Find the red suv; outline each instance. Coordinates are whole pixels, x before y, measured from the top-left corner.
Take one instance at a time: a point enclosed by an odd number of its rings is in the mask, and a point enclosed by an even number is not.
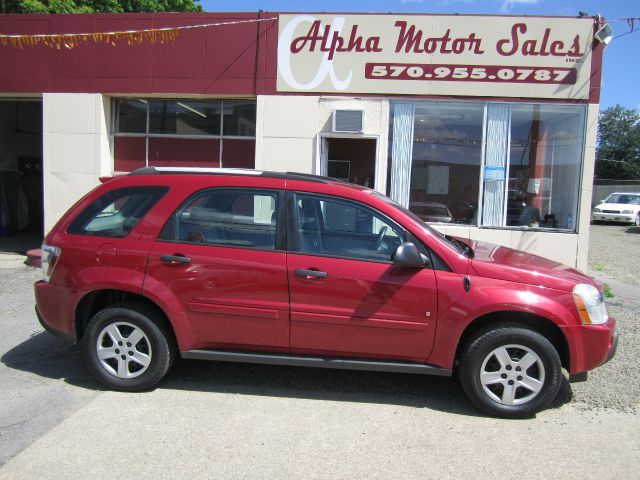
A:
[[[311,175],[220,169],[168,169],[148,167],[103,183],[72,207],[47,236],[42,250],[45,279],[35,284],[38,317],[45,328],[81,344],[90,370],[101,383],[118,390],[137,391],[151,388],[165,376],[177,354],[181,358],[417,373],[450,376],[456,372],[469,399],[484,412],[505,417],[526,417],[549,405],[560,389],[563,366],[575,381],[614,356],[618,334],[614,320],[608,316],[602,294],[592,279],[575,270],[534,255],[494,245],[440,235],[406,209],[373,190]]]

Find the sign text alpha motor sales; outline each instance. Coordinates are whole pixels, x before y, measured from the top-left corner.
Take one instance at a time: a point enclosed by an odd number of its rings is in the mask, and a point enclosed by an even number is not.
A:
[[[362,93],[431,95],[461,95],[574,99],[588,99],[593,35],[593,19],[524,17],[474,16],[322,15],[303,14],[299,15],[281,15],[279,21],[278,64],[278,90],[292,92]]]

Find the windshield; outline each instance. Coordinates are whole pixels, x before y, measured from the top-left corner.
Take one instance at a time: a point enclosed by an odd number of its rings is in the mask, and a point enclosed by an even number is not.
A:
[[[448,235],[445,235],[437,231],[427,224],[416,214],[405,207],[386,196],[370,189],[369,193],[371,193],[376,197],[384,201],[412,218],[422,225],[427,231],[436,235],[459,252],[470,258],[473,258],[473,249],[467,244]]]
[[[615,193],[607,197],[604,203],[629,204],[634,205],[640,205],[640,195],[626,194],[619,194]]]

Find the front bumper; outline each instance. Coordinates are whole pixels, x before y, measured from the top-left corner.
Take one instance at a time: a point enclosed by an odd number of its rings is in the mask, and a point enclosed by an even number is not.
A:
[[[576,374],[589,371],[594,369],[610,360],[615,355],[617,347],[619,334],[619,330],[614,319],[611,316],[606,323],[599,325],[580,325],[562,326],[560,327],[563,332],[569,346],[570,360],[569,374]]]
[[[615,330],[613,335],[612,344],[609,350],[609,352],[604,362],[602,363],[604,364],[608,362],[614,357],[617,350],[620,332],[619,327],[616,326]]]
[[[609,213],[593,212],[591,217],[593,221],[604,221],[617,222],[630,223],[635,221],[636,215],[635,213],[629,214],[615,213]]]

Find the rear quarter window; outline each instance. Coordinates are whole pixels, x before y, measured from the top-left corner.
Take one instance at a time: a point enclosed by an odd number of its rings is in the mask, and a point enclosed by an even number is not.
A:
[[[67,229],[67,233],[79,235],[115,238],[124,238],[134,229],[141,220],[169,189],[168,187],[156,186],[146,186],[144,187],[127,187],[109,191],[95,200],[79,214]]]

